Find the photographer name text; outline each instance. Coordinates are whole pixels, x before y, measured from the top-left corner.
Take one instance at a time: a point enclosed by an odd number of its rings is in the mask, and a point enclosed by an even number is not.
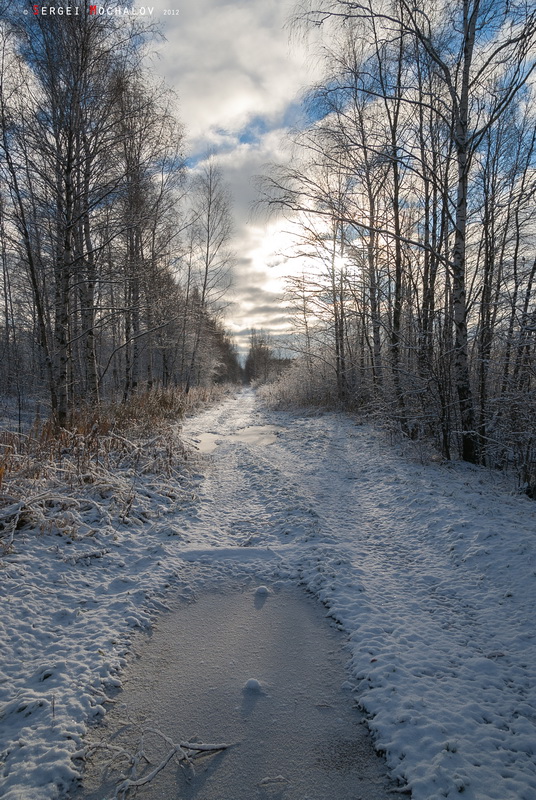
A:
[[[90,16],[152,16],[154,11],[154,7],[145,6],[128,8],[127,6],[106,6],[94,4],[89,6],[88,12]],[[35,16],[80,16],[82,11],[81,7],[75,6],[56,6],[33,4],[31,13]]]

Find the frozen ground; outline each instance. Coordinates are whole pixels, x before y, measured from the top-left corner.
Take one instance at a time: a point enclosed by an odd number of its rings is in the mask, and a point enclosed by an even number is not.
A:
[[[100,800],[112,798],[121,781],[118,775],[132,772],[126,758],[119,758],[111,765],[110,745],[135,756],[142,749],[151,764],[140,759],[136,771],[138,781],[153,772],[153,778],[135,794],[141,800],[326,800],[331,797],[341,800],[396,800],[384,761],[376,755],[361,713],[353,706],[343,647],[344,636],[326,621],[323,606],[299,588],[279,580],[263,594],[249,576],[248,584],[199,593],[195,603],[178,602],[171,613],[161,615],[151,637],[136,641],[137,658],[124,671],[124,688],[102,724],[92,729],[87,741],[95,752],[89,757],[82,788],[72,794],[72,800]],[[172,751],[169,742],[191,741],[229,743],[229,749],[195,760],[193,769],[172,762],[154,774]]]
[[[422,464],[399,453],[376,432],[341,415],[304,416],[261,410],[252,392],[245,392],[187,422],[184,438],[201,449],[195,470],[181,480],[166,477],[163,489],[153,475],[128,472],[128,480],[146,492],[146,508],[125,508],[120,521],[112,512],[114,493],[90,489],[76,507],[56,497],[63,530],[55,530],[53,519],[39,534],[25,529],[16,533],[14,551],[1,558],[0,761],[0,791],[7,800],[51,800],[77,776],[71,757],[81,746],[86,722],[103,714],[104,689],[118,684],[133,629],[147,627],[170,591],[187,597],[220,574],[222,581],[249,573],[261,581],[298,579],[321,598],[349,638],[356,696],[393,773],[417,800],[463,796],[472,800],[532,800],[536,795],[536,653],[534,624],[536,504],[524,497],[512,495],[503,477],[466,465]],[[66,545],[65,514],[71,514],[73,534]],[[251,428],[264,426],[257,440]]]

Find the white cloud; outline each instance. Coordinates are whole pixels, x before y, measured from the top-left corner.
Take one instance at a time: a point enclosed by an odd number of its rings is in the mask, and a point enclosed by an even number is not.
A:
[[[215,0],[192,0],[182,3],[179,15],[175,17],[163,16],[163,10],[170,5],[170,0],[154,0],[156,20],[160,22],[167,41],[158,47],[161,62],[158,68],[178,90],[183,117],[193,142],[202,142],[211,131],[226,130],[232,133],[241,130],[255,115],[275,119],[311,80],[310,64],[306,63],[304,43],[290,46],[287,23],[293,10],[294,3],[281,0],[255,0],[222,3]]]
[[[163,9],[173,7],[171,0],[154,0],[154,18],[160,23],[167,40],[159,46],[154,68],[178,91],[180,116],[186,127],[189,152],[198,157],[213,150],[233,194],[236,233],[233,245],[240,257],[235,272],[234,297],[226,316],[229,329],[237,331],[259,326],[275,332],[286,328],[287,313],[282,298],[286,265],[277,254],[282,243],[277,223],[252,214],[252,206],[258,198],[253,178],[264,171],[267,164],[288,159],[284,125],[286,113],[314,77],[304,42],[290,44],[287,24],[294,7],[293,0],[247,0],[222,3],[215,0],[181,0],[179,16],[163,16]]]

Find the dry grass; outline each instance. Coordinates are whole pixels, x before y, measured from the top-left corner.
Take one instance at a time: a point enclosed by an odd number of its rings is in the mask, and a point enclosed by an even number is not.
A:
[[[75,465],[77,474],[83,474],[92,463],[101,461],[106,464],[111,452],[124,451],[134,452],[138,447],[133,440],[145,440],[171,432],[176,440],[182,419],[219,400],[229,391],[228,385],[206,388],[193,388],[187,395],[175,388],[146,390],[131,396],[126,402],[106,403],[97,408],[79,407],[72,414],[67,428],[58,429],[51,420],[42,421],[37,417],[27,434],[0,430],[0,490],[8,484],[14,475],[37,478],[46,471],[46,463],[62,464],[67,458],[71,465]]]
[[[78,408],[71,418],[69,427],[58,430],[52,422],[37,419],[26,434],[0,430],[0,542],[4,549],[12,544],[15,531],[27,525],[43,530],[52,524],[72,537],[74,527],[69,523],[70,511],[80,496],[107,500],[113,497],[113,507],[119,520],[128,520],[136,516],[140,522],[149,515],[150,501],[142,501],[137,496],[137,476],[154,475],[155,494],[171,497],[179,485],[184,485],[188,453],[180,438],[180,424],[183,417],[222,398],[229,388],[217,387],[211,389],[192,389],[187,396],[175,389],[144,391],[130,398],[128,402],[103,405],[98,409]]]

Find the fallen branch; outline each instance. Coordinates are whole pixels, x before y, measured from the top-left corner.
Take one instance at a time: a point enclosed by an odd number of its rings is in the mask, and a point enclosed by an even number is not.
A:
[[[103,549],[83,552],[78,554],[71,555],[63,559],[64,562],[69,564],[74,565],[82,561],[88,560],[93,558],[98,560],[106,555],[111,551],[107,548]]]
[[[123,748],[105,743],[93,744],[75,756],[86,759],[99,750],[104,750],[114,755],[112,761],[121,756],[127,760],[130,766],[130,775],[117,784],[113,800],[124,800],[128,791],[148,784],[163,770],[172,759],[178,757],[178,762],[181,766],[186,765],[193,769],[193,759],[212,752],[217,752],[227,749],[232,745],[225,743],[216,744],[185,741],[177,743],[157,728],[143,728],[141,746],[137,753],[133,755]],[[163,739],[170,749],[160,762],[148,773],[140,777],[137,776],[137,768],[142,760],[150,763],[143,749],[143,737],[150,732]]]

